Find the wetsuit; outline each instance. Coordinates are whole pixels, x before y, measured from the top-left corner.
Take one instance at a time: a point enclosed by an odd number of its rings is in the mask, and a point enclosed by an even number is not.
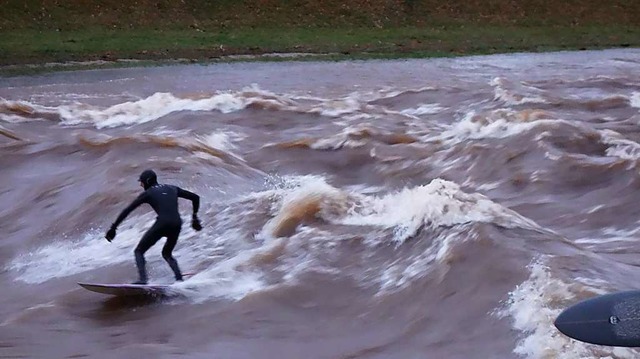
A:
[[[149,204],[157,214],[156,220],[152,227],[146,232],[135,249],[135,259],[139,274],[139,284],[147,284],[146,262],[143,254],[160,239],[166,237],[166,242],[162,250],[162,255],[173,271],[176,280],[181,281],[182,277],[177,261],[172,257],[172,252],[176,245],[181,228],[182,222],[178,209],[178,198],[184,198],[192,201],[193,211],[193,218],[192,225],[197,230],[201,229],[197,215],[200,200],[197,194],[182,189],[176,186],[158,183],[154,180],[145,184],[145,191],[140,195],[127,207],[123,210],[112,225],[113,235],[111,239],[115,236],[115,229],[130,213],[143,203]],[[108,234],[106,239],[110,240]]]

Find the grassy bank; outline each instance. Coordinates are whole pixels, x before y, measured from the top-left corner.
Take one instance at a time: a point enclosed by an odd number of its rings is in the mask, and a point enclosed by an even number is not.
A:
[[[510,52],[591,49],[640,46],[640,2],[618,0],[605,4],[589,0],[557,2],[537,0],[518,3],[505,0],[471,0],[457,4],[446,1],[427,0],[381,1],[306,1],[263,0],[259,2],[239,1],[139,1],[122,4],[116,1],[94,1],[89,4],[80,1],[28,0],[24,1],[7,0],[0,21],[0,74],[16,74],[39,70],[24,65],[57,62],[102,60],[101,66],[132,66],[131,62],[117,62],[120,58],[159,61],[178,59],[191,62],[232,60],[234,55],[255,55],[275,53],[309,53],[328,58],[372,58],[450,56]]]

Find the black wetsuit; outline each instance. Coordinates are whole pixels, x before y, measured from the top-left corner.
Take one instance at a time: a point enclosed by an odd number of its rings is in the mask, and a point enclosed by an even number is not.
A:
[[[163,237],[168,238],[162,250],[162,256],[167,261],[174,273],[176,280],[181,281],[182,277],[177,261],[172,257],[172,252],[176,245],[181,228],[182,222],[178,209],[178,197],[192,200],[193,210],[193,215],[196,216],[199,206],[200,199],[197,194],[182,189],[176,186],[164,184],[156,184],[149,187],[128,206],[121,213],[111,227],[116,228],[130,213],[143,203],[147,203],[154,209],[157,214],[156,220],[152,227],[144,235],[135,249],[134,253],[139,274],[139,283],[147,283],[146,262],[144,256],[145,252]]]

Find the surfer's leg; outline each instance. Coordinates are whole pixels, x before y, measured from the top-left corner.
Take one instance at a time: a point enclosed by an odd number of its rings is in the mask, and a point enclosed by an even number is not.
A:
[[[162,250],[162,255],[169,265],[173,271],[177,281],[181,281],[183,280],[181,272],[177,262],[172,255],[172,251],[173,251],[177,243],[178,238],[180,231],[180,227],[177,228],[170,231],[167,236],[167,240]]]
[[[139,275],[139,281],[135,284],[146,284],[148,280],[146,269],[146,261],[144,257],[144,253],[152,246],[162,237],[162,233],[158,222],[156,222],[145,234],[142,238],[137,246],[134,251],[136,263]]]

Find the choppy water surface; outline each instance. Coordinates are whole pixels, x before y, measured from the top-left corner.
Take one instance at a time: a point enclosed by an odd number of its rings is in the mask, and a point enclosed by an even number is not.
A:
[[[570,340],[553,328],[554,317],[569,304],[597,294],[637,288],[640,260],[638,243],[640,130],[640,49],[397,61],[246,63],[71,72],[0,80],[0,247],[2,295],[0,309],[0,354],[7,357],[328,358],[632,358],[640,354],[630,349],[593,346]],[[129,282],[135,279],[133,247],[155,218],[148,207],[139,208],[121,225],[116,240],[109,244],[102,236],[119,212],[138,192],[137,175],[146,168],[156,169],[162,182],[177,184],[202,195],[201,218],[206,229],[197,233],[185,226],[175,254],[185,272],[195,273],[174,288],[182,297],[159,302],[111,298],[83,290],[75,282]],[[161,256],[159,243],[146,254],[153,283],[172,283],[172,274]],[[180,207],[188,224],[189,202]]]

